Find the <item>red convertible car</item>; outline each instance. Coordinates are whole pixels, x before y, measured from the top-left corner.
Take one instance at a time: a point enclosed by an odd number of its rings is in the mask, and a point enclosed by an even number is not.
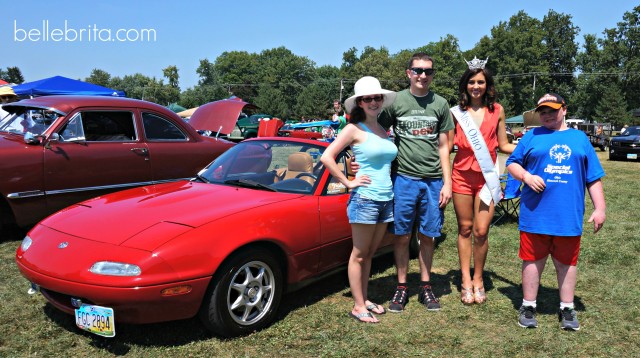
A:
[[[351,231],[346,214],[349,192],[322,165],[319,159],[328,144],[320,141],[275,137],[244,140],[223,154],[191,180],[142,187],[106,195],[71,206],[43,220],[29,232],[16,252],[16,261],[20,271],[56,308],[73,315],[80,328],[105,336],[113,336],[118,323],[147,323],[183,319],[199,315],[208,329],[221,336],[236,336],[249,333],[268,325],[276,316],[282,294],[346,264],[351,250]],[[336,159],[348,175],[347,153],[343,153]],[[391,250],[390,240],[381,244],[381,252]]]
[[[225,140],[201,136],[192,127],[171,111],[157,104],[133,99],[96,96],[45,96],[3,105],[3,109],[11,114],[0,120],[0,226],[0,233],[3,226],[15,223],[23,227],[33,225],[48,215],[72,204],[106,193],[138,186],[188,178],[235,144]]]

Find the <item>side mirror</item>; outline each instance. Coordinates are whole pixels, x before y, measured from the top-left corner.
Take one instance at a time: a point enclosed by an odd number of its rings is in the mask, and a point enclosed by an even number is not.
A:
[[[40,138],[41,140],[41,136],[35,135],[34,134],[30,132],[26,132],[24,135],[24,142],[27,144],[36,145],[41,143]]]

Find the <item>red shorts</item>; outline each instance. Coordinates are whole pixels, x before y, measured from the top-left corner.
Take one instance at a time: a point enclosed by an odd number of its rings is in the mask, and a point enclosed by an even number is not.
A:
[[[520,231],[520,242],[519,257],[525,261],[536,261],[547,257],[549,254],[561,263],[567,265],[576,266],[577,264],[580,248],[581,236],[559,236],[531,233]]]
[[[452,172],[452,190],[454,193],[470,195],[476,196],[479,195],[480,191],[485,184],[485,180],[482,172],[477,172],[469,170],[461,171],[454,169]]]

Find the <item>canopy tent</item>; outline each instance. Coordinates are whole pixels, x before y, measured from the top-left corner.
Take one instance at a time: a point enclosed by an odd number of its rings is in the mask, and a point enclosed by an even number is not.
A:
[[[0,86],[8,85],[9,83],[1,79],[0,80]]]
[[[523,113],[524,122],[524,126],[526,127],[533,126],[541,126],[540,118],[538,113],[534,110],[530,110]]]
[[[77,80],[72,79],[60,76],[56,76],[22,84],[13,87],[14,92],[19,96],[27,96],[31,97],[53,95],[80,95],[103,96],[125,97],[124,91],[120,91]]]
[[[191,117],[193,114],[199,107],[196,107],[188,109],[181,111],[177,113],[180,117],[185,118]]]
[[[523,115],[520,115],[512,117],[506,119],[505,122],[505,123],[509,124],[513,124],[524,123],[524,120]]]

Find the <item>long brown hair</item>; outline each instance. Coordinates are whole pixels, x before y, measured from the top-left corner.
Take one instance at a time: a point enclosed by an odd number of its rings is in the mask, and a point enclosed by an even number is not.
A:
[[[494,111],[494,104],[495,104],[497,95],[493,77],[489,70],[485,68],[486,69],[475,69],[473,70],[467,69],[461,78],[459,84],[459,105],[461,109],[466,109],[470,104],[470,99],[467,90],[467,86],[469,79],[479,73],[483,72],[486,82],[486,91],[482,99],[483,104],[492,112]]]

